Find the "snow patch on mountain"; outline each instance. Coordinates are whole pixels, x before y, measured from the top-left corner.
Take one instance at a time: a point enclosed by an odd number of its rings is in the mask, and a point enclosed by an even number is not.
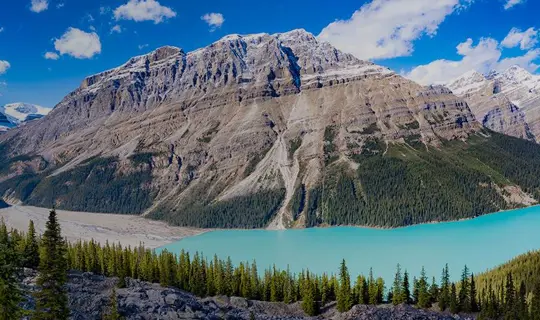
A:
[[[23,103],[10,103],[0,107],[0,131],[5,131],[18,125],[25,122],[41,118],[48,114],[52,109],[33,104]]]

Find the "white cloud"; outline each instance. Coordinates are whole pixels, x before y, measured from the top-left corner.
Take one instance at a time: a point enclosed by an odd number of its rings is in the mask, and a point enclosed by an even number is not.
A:
[[[538,31],[532,27],[523,32],[519,29],[513,28],[506,37],[501,43],[502,46],[508,48],[513,48],[519,45],[522,50],[526,50],[531,48],[535,46],[538,42]]]
[[[350,19],[335,21],[324,28],[318,36],[321,40],[329,42],[340,50],[351,53],[361,59],[384,59],[410,55],[414,50],[413,42],[425,35],[434,36],[439,26],[448,15],[465,8],[475,0],[374,0],[362,6]]]
[[[149,46],[148,44],[143,44],[138,46],[139,50],[141,50]]]
[[[53,52],[46,52],[44,56],[45,59],[52,60],[57,60],[59,59],[59,55],[57,53]]]
[[[56,6],[57,9],[63,8],[65,5],[64,3],[58,3]]]
[[[498,41],[492,38],[482,38],[475,47],[471,38],[457,46],[457,53],[462,56],[461,60],[448,60],[442,59],[434,61],[428,64],[419,66],[413,69],[409,72],[404,72],[403,75],[423,85],[445,83],[469,71],[474,70],[484,74],[493,70],[498,71],[502,71],[513,65],[518,65],[531,72],[534,72],[540,67],[533,62],[540,57],[540,49],[531,50],[520,56],[501,59],[503,50]]]
[[[504,9],[507,10],[517,5],[525,2],[525,0],[507,0],[504,6]]]
[[[225,21],[224,16],[220,13],[207,13],[200,18],[204,21],[211,27],[211,31],[213,31],[217,28],[221,27]]]
[[[11,66],[9,62],[8,61],[0,60],[0,75],[6,73],[7,71]]]
[[[154,0],[129,0],[129,2],[120,6],[114,10],[114,15],[116,20],[133,20],[138,22],[143,21],[153,21],[157,24],[162,22],[168,18],[172,18],[176,16],[176,12],[169,8],[164,6],[161,6],[159,2]]]
[[[110,32],[113,33],[122,33],[123,30],[121,26],[117,24],[118,25],[116,25],[112,27]]]
[[[48,9],[48,4],[49,6],[48,0],[31,0],[31,5],[30,10],[34,12],[39,13]]]
[[[76,58],[81,59],[90,58],[97,54],[101,53],[101,44],[99,36],[94,32],[88,33],[76,28],[70,27],[62,36],[61,38],[55,40],[55,49],[62,55],[67,54]]]
[[[5,30],[4,27],[0,27],[0,33],[1,33]]]

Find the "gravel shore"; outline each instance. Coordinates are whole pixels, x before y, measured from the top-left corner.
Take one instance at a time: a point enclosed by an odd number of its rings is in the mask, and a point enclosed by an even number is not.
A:
[[[170,226],[163,222],[147,219],[132,215],[125,215],[105,214],[56,210],[62,227],[62,233],[69,241],[86,240],[94,239],[99,242],[120,243],[125,246],[136,246],[142,243],[149,248],[156,248],[183,238],[203,233],[208,230]],[[16,205],[8,208],[0,209],[0,217],[3,217],[8,228],[13,228],[26,231],[30,220],[34,221],[37,232],[43,233],[50,209]]]

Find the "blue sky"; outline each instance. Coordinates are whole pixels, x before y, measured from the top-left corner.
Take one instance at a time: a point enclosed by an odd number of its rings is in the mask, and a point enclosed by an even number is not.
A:
[[[473,69],[483,72],[503,69],[517,63],[532,72],[537,72],[540,54],[538,39],[540,1],[534,0],[328,0],[262,1],[232,0],[226,1],[132,0],[17,0],[4,2],[0,11],[0,105],[18,100],[52,107],[68,93],[78,87],[84,77],[120,65],[133,56],[142,54],[164,45],[178,46],[188,51],[205,46],[230,33],[246,34],[263,32],[274,33],[303,28],[330,43],[361,58],[387,66],[420,83],[432,83],[443,82]]]

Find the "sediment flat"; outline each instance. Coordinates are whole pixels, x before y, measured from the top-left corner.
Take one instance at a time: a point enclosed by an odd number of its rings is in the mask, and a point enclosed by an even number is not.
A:
[[[69,241],[86,240],[93,239],[101,243],[120,243],[124,246],[136,246],[142,243],[148,248],[156,248],[183,238],[200,234],[208,231],[201,229],[169,226],[165,223],[144,218],[136,215],[124,215],[80,212],[57,210],[58,217],[62,228],[62,233]],[[33,220],[38,233],[43,234],[50,209],[16,205],[8,208],[0,209],[0,217],[3,217],[8,228],[13,228],[26,231],[30,220]]]

